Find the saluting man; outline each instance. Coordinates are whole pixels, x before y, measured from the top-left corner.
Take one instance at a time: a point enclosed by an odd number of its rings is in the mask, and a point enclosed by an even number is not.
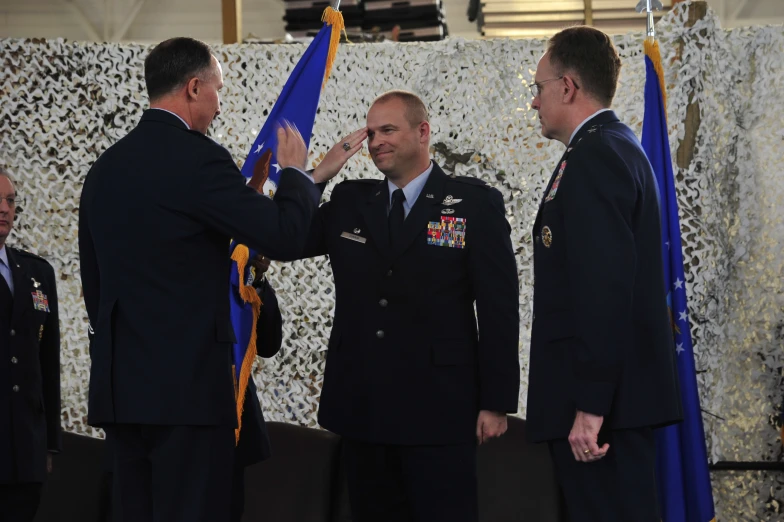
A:
[[[6,522],[28,522],[34,519],[40,500],[43,483],[52,466],[52,453],[59,452],[61,446],[60,403],[60,340],[57,296],[54,270],[46,260],[23,250],[12,248],[5,244],[12,228],[19,200],[10,173],[0,168],[0,378],[0,519]]]
[[[429,157],[430,127],[425,103],[412,93],[392,90],[376,99],[367,113],[367,127],[352,134],[331,149],[313,173],[316,180],[331,180],[367,138],[369,152],[383,179],[345,181],[336,186],[329,202],[321,206],[312,225],[304,256],[329,255],[336,286],[336,305],[319,410],[320,425],[342,436],[353,520],[359,522],[448,520],[452,522],[475,522],[478,518],[476,482],[476,445],[504,433],[507,426],[506,414],[517,411],[520,376],[518,357],[518,284],[516,264],[501,193],[474,178],[449,176]]]

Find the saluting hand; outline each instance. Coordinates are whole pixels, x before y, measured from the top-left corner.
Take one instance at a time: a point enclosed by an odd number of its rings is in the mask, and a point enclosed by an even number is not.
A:
[[[313,172],[313,178],[316,183],[321,183],[329,181],[336,176],[348,160],[361,149],[364,141],[367,137],[367,128],[364,127],[355,131],[337,143],[329,150],[320,163]]]
[[[277,128],[277,145],[276,156],[278,164],[281,168],[287,168],[292,167],[304,171],[306,166],[308,151],[304,141],[301,135],[295,126],[287,121],[286,121]]]

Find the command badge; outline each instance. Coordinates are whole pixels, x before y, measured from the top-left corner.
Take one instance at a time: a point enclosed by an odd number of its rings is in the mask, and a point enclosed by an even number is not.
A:
[[[543,245],[547,248],[551,248],[553,237],[551,229],[547,226],[542,227],[542,232],[541,236]]]

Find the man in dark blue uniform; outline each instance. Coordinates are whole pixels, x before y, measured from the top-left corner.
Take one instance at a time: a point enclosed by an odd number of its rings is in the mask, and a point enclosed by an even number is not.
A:
[[[91,168],[85,180],[79,208],[80,267],[86,308],[94,334],[90,344],[91,366],[87,421],[94,426],[110,428],[115,438],[115,478],[119,487],[124,522],[157,519],[173,522],[220,522],[229,518],[237,419],[231,361],[235,336],[230,322],[228,248],[231,237],[273,258],[297,255],[302,251],[320,194],[304,169],[308,153],[302,137],[292,128],[279,129],[276,158],[283,169],[274,201],[260,194],[246,183],[228,151],[204,135],[220,112],[221,66],[207,45],[189,38],[175,38],[158,44],[145,59],[145,79],[151,106],[135,129],[104,152]]]
[[[369,109],[366,126],[332,148],[314,172],[315,179],[331,179],[366,140],[372,159],[385,178],[347,181],[335,186],[330,201],[319,207],[304,256],[329,255],[336,286],[336,302],[318,418],[322,426],[342,436],[353,520],[358,522],[450,520],[472,522],[477,520],[476,445],[506,431],[506,414],[517,411],[520,374],[518,358],[519,315],[517,270],[501,193],[478,180],[447,175],[429,156],[430,127],[424,103],[412,93],[393,91],[380,96]]]
[[[61,451],[60,401],[60,339],[56,280],[53,268],[46,260],[23,250],[12,248],[5,243],[13,226],[18,200],[14,184],[7,172],[0,168],[0,520],[7,522],[29,522],[33,520],[39,504],[43,483],[52,466],[52,454]]]
[[[560,141],[567,147],[546,188],[534,226],[534,302],[526,433],[532,441],[548,441],[572,521],[659,521],[654,470],[655,460],[652,428],[676,422],[682,417],[663,274],[658,196],[653,171],[634,133],[609,109],[616,90],[621,62],[608,35],[590,27],[573,27],[553,36],[535,74],[533,109],[538,111],[544,137]]]
[[[232,481],[231,506],[230,522],[240,522],[244,513],[245,495],[245,469],[272,456],[268,433],[258,397],[255,381],[251,378],[246,389],[241,434],[234,453],[234,475]],[[264,275],[269,266],[270,260],[259,254],[252,262],[254,269],[254,286],[263,304],[256,324],[257,342],[257,356],[269,359],[278,353],[282,345],[282,318],[275,291]],[[106,506],[111,506],[112,515],[106,519],[115,522],[122,522],[121,506],[118,498],[112,496],[114,453],[115,442],[110,428],[106,432],[104,469],[108,482],[104,490]]]

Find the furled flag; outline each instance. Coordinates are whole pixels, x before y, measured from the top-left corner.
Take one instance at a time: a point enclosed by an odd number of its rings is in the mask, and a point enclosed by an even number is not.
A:
[[[322,16],[323,25],[293,70],[266,121],[255,140],[242,169],[243,176],[250,179],[248,184],[269,197],[273,197],[280,177],[280,169],[275,157],[277,145],[276,126],[285,121],[295,125],[308,146],[321,92],[330,74],[344,26],[342,13],[328,6]],[[256,324],[262,303],[252,284],[255,274],[249,262],[257,253],[246,246],[232,242],[230,252],[232,262],[230,296],[232,325],[237,339],[233,351],[233,365],[238,422],[235,440],[239,441],[245,394],[257,352]]]
[[[663,70],[658,43],[649,37],[645,42],[646,81],[644,97],[645,105],[642,138],[642,145],[654,170],[659,191],[664,262],[664,270],[667,298],[675,339],[676,361],[681,392],[684,420],[680,423],[656,430],[656,461],[657,484],[663,522],[707,522],[716,521],[708,465],[706,445],[697,386],[693,348],[690,332],[677,199],[666,122],[666,99]]]

